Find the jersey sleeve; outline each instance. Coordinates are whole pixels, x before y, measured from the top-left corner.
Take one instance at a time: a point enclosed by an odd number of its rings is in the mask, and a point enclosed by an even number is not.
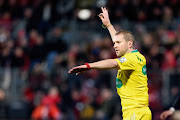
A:
[[[176,99],[173,104],[173,107],[177,110],[178,109],[179,111],[180,107],[180,94]]]
[[[118,63],[118,65],[119,65],[121,70],[135,70],[135,62],[132,58],[128,57],[123,57],[115,59]]]

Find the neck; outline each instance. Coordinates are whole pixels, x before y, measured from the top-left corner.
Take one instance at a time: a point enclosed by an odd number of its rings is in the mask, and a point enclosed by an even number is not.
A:
[[[129,48],[126,53],[130,53],[134,50],[136,49],[132,48]]]

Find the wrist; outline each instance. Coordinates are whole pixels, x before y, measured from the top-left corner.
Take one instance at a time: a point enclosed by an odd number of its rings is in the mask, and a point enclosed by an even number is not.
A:
[[[107,27],[108,29],[108,27],[112,26],[112,24],[108,24]]]
[[[112,25],[111,23],[110,23],[106,25],[102,24],[102,27],[105,29]]]
[[[88,70],[92,68],[90,67],[89,63],[85,63],[84,65],[86,65],[88,69]]]

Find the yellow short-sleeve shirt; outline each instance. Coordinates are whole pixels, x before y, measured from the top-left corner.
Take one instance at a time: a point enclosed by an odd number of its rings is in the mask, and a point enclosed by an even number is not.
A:
[[[149,105],[148,100],[148,93],[146,67],[146,60],[144,56],[137,51],[139,50],[135,50],[130,53],[128,53],[123,56],[119,58],[115,59],[120,67],[120,71],[119,69],[118,72],[116,80],[116,84],[117,92],[121,99],[122,111],[126,110],[127,109],[133,108],[146,107]]]

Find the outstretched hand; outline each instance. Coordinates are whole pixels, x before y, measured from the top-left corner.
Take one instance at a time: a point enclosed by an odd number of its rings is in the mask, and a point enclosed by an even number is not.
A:
[[[68,71],[69,74],[76,73],[76,75],[79,75],[86,72],[88,69],[86,65],[80,65],[82,66],[78,66],[73,68]]]
[[[101,13],[98,15],[100,19],[101,19],[103,24],[107,26],[111,25],[111,23],[109,17],[108,11],[105,7],[101,7],[102,13]]]

